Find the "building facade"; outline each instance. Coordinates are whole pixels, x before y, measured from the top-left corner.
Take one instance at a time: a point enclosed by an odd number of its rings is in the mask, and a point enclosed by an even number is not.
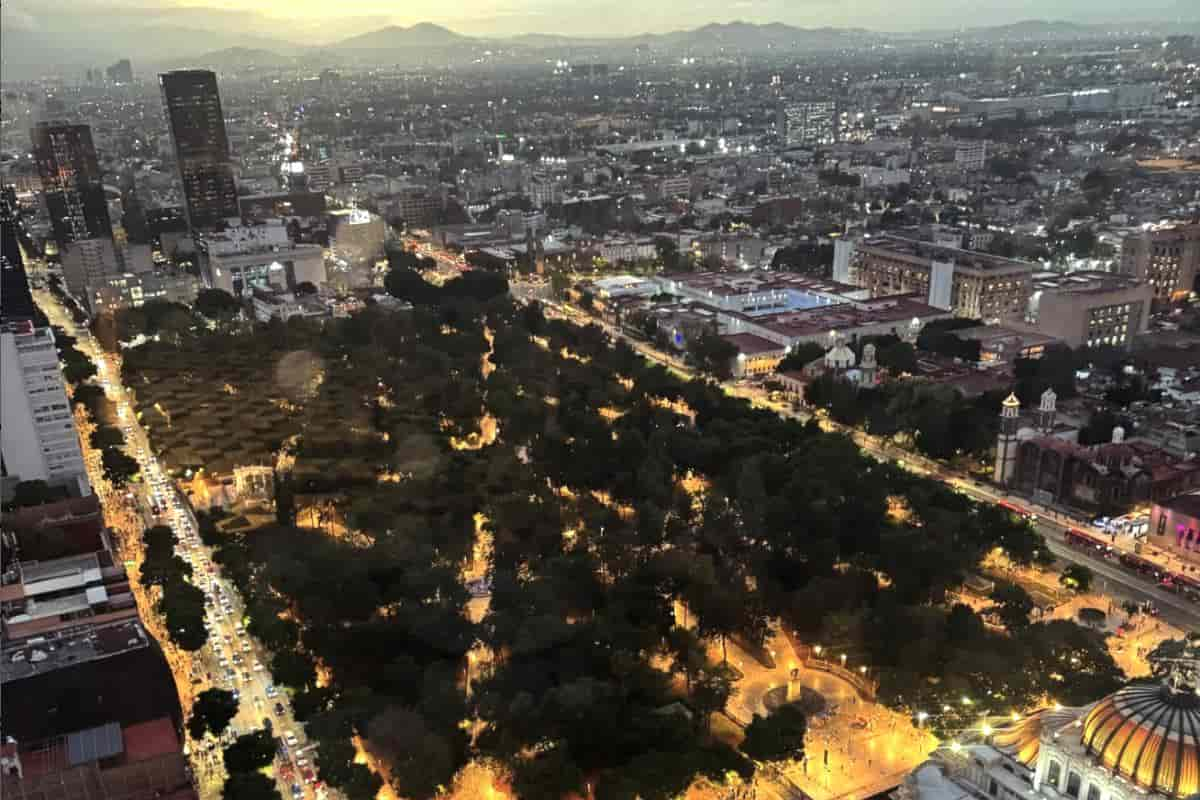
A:
[[[144,272],[140,273],[122,273],[110,276],[88,288],[87,301],[89,308],[95,314],[127,308],[137,308],[154,301],[170,302],[189,306],[194,303],[199,289],[199,281],[189,273]]]
[[[959,248],[890,235],[857,241],[845,273],[852,283],[867,290],[872,298],[901,294],[916,294],[926,298],[929,305],[954,311],[955,315],[992,322],[1025,311],[1031,292],[1034,264]]]
[[[1191,563],[1200,565],[1200,492],[1192,492],[1161,500],[1153,505],[1151,513],[1148,538],[1150,544],[1175,555]]]
[[[796,103],[785,106],[781,112],[784,139],[788,147],[808,147],[833,144],[837,141],[837,105],[830,101]]]
[[[223,220],[239,217],[238,199],[228,140],[215,73],[205,70],[176,70],[159,75],[159,82],[175,157],[183,186],[188,224],[192,231],[213,229]]]
[[[112,276],[119,274],[121,270],[115,245],[110,237],[76,240],[66,245],[60,254],[64,280],[68,289],[74,296],[83,300],[88,296],[89,287],[99,286]]]
[[[31,132],[33,153],[42,182],[43,197],[55,239],[61,247],[75,241],[111,237],[112,231],[100,168],[90,126],[64,123],[40,123]]]
[[[295,244],[289,241],[284,226],[279,223],[232,228],[203,236],[197,242],[198,261],[207,286],[229,292],[235,296],[249,296],[254,288],[294,292],[298,284],[308,282],[319,288],[325,284],[327,279],[323,250],[318,244]]]
[[[1102,272],[1081,271],[1069,273],[1038,273],[1033,276],[1032,292],[1024,312],[1008,321],[1016,328],[1056,338],[1074,348],[1103,346],[1128,347],[1135,337],[1148,329],[1154,292],[1150,283],[1132,277]]]
[[[0,392],[2,399],[0,436],[5,474],[18,476],[22,481],[41,480],[53,486],[61,486],[77,496],[91,493],[70,401],[66,394],[54,338],[50,329],[35,327],[32,321],[19,321],[0,324]]]
[[[1149,284],[1155,300],[1166,302],[1186,298],[1196,287],[1197,278],[1200,273],[1200,222],[1172,223],[1150,226],[1124,240],[1121,253],[1121,271]]]

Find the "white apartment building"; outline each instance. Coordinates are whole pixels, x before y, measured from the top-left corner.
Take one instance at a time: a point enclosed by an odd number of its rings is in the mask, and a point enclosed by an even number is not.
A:
[[[91,493],[70,402],[66,394],[53,335],[49,328],[38,328],[27,321],[6,324],[0,331],[0,399],[0,443],[6,473],[22,480],[41,480],[55,486],[66,486],[73,494],[86,495]]]

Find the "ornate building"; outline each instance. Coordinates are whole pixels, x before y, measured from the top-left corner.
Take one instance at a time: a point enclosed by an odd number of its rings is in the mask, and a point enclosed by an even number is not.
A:
[[[1048,708],[1000,728],[976,744],[956,745],[936,751],[932,759],[916,769],[892,796],[898,800],[955,800],[972,797],[1010,800],[1184,800],[1200,792],[1200,687],[1197,682],[1197,660],[1178,664],[1167,682],[1135,682],[1085,708]]]

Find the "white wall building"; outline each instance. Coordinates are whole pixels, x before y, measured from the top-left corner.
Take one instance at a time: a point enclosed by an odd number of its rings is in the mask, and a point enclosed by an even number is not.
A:
[[[30,321],[6,324],[0,331],[0,398],[0,437],[5,471],[23,481],[42,480],[54,486],[65,486],[73,494],[86,495],[91,493],[70,402],[66,394],[53,334],[49,328],[36,328]]]
[[[76,240],[65,247],[60,256],[66,286],[73,295],[81,299],[86,297],[88,287],[99,283],[109,276],[118,274],[121,270],[113,240],[107,237]]]
[[[327,279],[322,247],[314,244],[293,244],[288,240],[285,227],[280,223],[230,228],[222,232],[207,235],[198,242],[198,252],[202,273],[208,286],[226,291],[237,296],[247,296],[256,288],[269,288],[274,290],[293,291],[299,283],[308,282],[319,288],[325,284]]]

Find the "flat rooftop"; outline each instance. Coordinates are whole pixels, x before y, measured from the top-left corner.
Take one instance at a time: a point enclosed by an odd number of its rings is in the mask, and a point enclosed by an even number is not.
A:
[[[898,326],[914,319],[924,320],[951,316],[951,312],[931,306],[908,295],[901,295],[878,298],[866,301],[841,303],[824,307],[754,317],[752,322],[789,337],[801,337],[822,334],[829,331],[892,323]]]
[[[83,625],[49,634],[31,637],[22,641],[5,642],[3,658],[0,662],[0,684],[99,659],[106,658],[149,646],[149,637],[139,619],[125,619],[117,622],[100,625],[86,624],[86,618]]]
[[[741,354],[749,356],[757,355],[762,353],[783,351],[784,346],[753,334],[742,333],[723,335],[721,338],[735,346]]]
[[[930,261],[951,261],[958,267],[969,268],[987,272],[1032,272],[1036,266],[1032,263],[998,256],[987,253],[893,235],[887,234],[881,236],[864,239],[857,244],[856,249],[861,252],[895,258],[928,267]]]
[[[860,291],[859,287],[830,280],[781,271],[752,270],[743,272],[713,272],[687,273],[661,276],[661,279],[698,293],[707,293],[712,296],[731,297],[761,292],[790,290],[804,293],[842,296]]]
[[[1033,274],[1032,291],[1079,294],[1102,293],[1137,288],[1144,283],[1133,276],[1099,271],[1080,271],[1064,273],[1058,272],[1041,271]]]

